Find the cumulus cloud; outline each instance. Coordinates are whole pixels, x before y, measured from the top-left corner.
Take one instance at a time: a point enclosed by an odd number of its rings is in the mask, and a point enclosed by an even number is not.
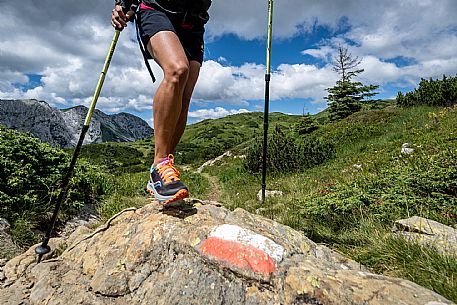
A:
[[[205,109],[201,109],[194,111],[190,111],[188,116],[191,120],[192,118],[194,122],[199,121],[206,119],[214,119],[224,117],[228,115],[230,115],[249,112],[248,110],[243,108],[239,109],[234,109],[228,110],[222,107],[215,107],[217,108]]]
[[[457,23],[455,19],[457,1],[453,0],[382,0],[376,1],[354,0],[285,0],[274,2],[273,38],[278,42],[287,43],[287,39],[298,36],[303,38],[318,26],[323,26],[334,35],[332,39],[321,41],[303,50],[301,55],[309,55],[322,62],[319,66],[304,63],[304,56],[298,55],[295,63],[279,64],[272,70],[271,100],[282,101],[291,98],[310,99],[319,102],[326,93],[325,89],[333,85],[337,77],[331,70],[329,62],[335,53],[338,43],[350,42],[350,51],[362,59],[363,79],[374,84],[414,85],[420,77],[439,77],[443,74],[454,75],[457,71]],[[110,26],[110,12],[113,5],[112,1],[43,1],[23,0],[19,6],[13,1],[2,1],[2,16],[0,32],[0,98],[31,98],[42,99],[56,105],[88,104],[95,88],[113,32]],[[152,97],[163,76],[159,67],[151,61],[158,82],[153,85],[142,61],[132,23],[121,35],[99,102],[99,108],[108,111],[151,111]],[[251,100],[263,99],[265,67],[257,62],[230,66],[231,59],[220,57],[216,61],[210,60],[204,62],[194,96],[194,103],[201,105],[211,103],[236,105],[246,108]],[[230,1],[214,1],[210,11],[211,19],[206,32],[209,40],[214,40],[226,34],[233,34],[248,40],[265,38],[267,19],[267,2],[263,0],[234,0]],[[21,87],[30,81],[30,75],[42,76],[36,87],[24,91]],[[400,57],[411,59],[408,65],[397,65],[394,60]],[[226,113],[218,108],[210,108],[215,113]]]
[[[308,49],[301,52],[301,54],[305,55],[309,55],[318,59],[321,59],[327,61],[331,60],[331,56],[335,51],[335,49],[329,46],[323,46],[323,47],[315,49]]]
[[[264,78],[265,66],[252,63],[248,63],[241,66],[224,66],[217,62],[209,60],[203,64],[200,80],[195,89],[194,98],[198,100],[209,100],[217,102],[223,102],[235,105],[247,105],[246,101],[253,100],[260,100],[264,98],[265,82]],[[337,75],[331,71],[330,67],[319,68],[313,65],[297,64],[281,64],[278,68],[272,71],[270,91],[270,98],[273,100],[279,100],[291,98],[310,98],[316,101],[321,101],[325,93],[325,89],[334,84],[337,79]]]

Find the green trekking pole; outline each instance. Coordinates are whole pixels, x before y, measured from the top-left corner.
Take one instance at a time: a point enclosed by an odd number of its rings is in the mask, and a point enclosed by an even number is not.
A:
[[[268,122],[269,108],[269,94],[271,74],[270,73],[271,46],[272,42],[272,30],[273,8],[273,0],[268,0],[268,30],[267,34],[266,57],[266,63],[265,86],[265,96],[264,119],[264,132],[263,147],[262,170],[262,188],[261,197],[262,205],[265,201],[266,181],[266,164],[267,152],[268,132],[269,120]]]
[[[69,188],[69,183],[73,175],[74,169],[86,134],[89,128],[90,122],[105,79],[106,74],[110,63],[120,34],[120,30],[116,30],[110,46],[96,89],[82,129],[80,135],[78,142],[75,148],[65,176],[61,185],[61,190],[57,199],[50,225],[43,239],[42,244],[35,249],[35,252],[38,256],[37,262],[39,263],[44,255],[50,252],[51,250],[48,244],[61,206],[67,195]]]

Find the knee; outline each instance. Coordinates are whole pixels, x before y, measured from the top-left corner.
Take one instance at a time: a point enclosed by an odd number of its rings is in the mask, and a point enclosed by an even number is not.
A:
[[[166,81],[176,85],[178,84],[182,84],[186,83],[188,77],[189,71],[189,65],[188,63],[183,61],[184,62],[178,62],[174,63],[169,67],[166,68],[164,72],[164,76]]]

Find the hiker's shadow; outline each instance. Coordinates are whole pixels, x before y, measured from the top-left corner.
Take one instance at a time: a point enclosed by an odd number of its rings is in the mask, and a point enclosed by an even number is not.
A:
[[[197,213],[197,208],[191,203],[187,203],[186,201],[180,200],[182,201],[177,201],[169,204],[161,209],[161,212],[164,214],[182,219],[184,219]]]

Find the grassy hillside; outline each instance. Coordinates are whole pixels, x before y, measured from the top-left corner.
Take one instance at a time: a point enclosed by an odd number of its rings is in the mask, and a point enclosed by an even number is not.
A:
[[[209,119],[188,126],[177,148],[176,158],[176,162],[180,164],[197,165],[222,154],[229,149],[231,149],[238,145],[245,146],[247,142],[263,132],[263,113],[258,112],[233,115],[218,119]],[[98,165],[103,166],[110,171],[119,171],[123,172],[138,171],[142,168],[150,166],[153,156],[153,139],[141,140],[131,143],[124,142],[116,143],[109,142],[84,146],[82,150],[82,157],[83,157]],[[287,130],[292,129],[294,125],[298,122],[301,116],[293,116],[280,113],[270,113],[269,118],[270,128],[274,128],[278,125]],[[318,115],[325,118],[326,116]]]
[[[457,122],[454,108],[446,109],[423,106],[405,109],[390,107],[380,110],[368,110],[357,113],[339,122],[323,125],[311,134],[301,137],[290,131],[299,142],[309,136],[319,136],[336,145],[336,158],[320,166],[301,172],[270,177],[271,187],[279,187],[295,198],[302,198],[306,195],[311,194],[316,197],[315,193],[332,193],[336,185],[349,184],[361,178],[372,180],[380,177],[382,171],[386,176],[390,170],[392,176],[395,169],[405,171],[415,169],[418,177],[423,169],[419,163],[436,161],[444,159],[451,163],[455,154]],[[260,178],[245,172],[241,159],[233,159],[220,166],[209,169],[211,173],[221,178],[222,182],[227,181],[232,192],[227,188],[226,201],[236,206],[245,206],[249,207],[251,202],[255,206],[255,191],[249,192],[251,197],[239,197],[237,188],[232,185],[237,181],[227,178],[228,172],[236,170],[240,174],[234,177],[245,176],[252,180]],[[411,148],[416,149],[412,155],[401,154],[401,148],[403,143],[409,143]],[[454,186],[450,185],[449,196],[454,196]]]
[[[210,119],[188,126],[180,143],[177,148],[177,161],[182,163],[193,164],[198,164],[222,154],[226,151],[251,139],[262,133],[263,127],[263,113],[258,112],[250,113],[237,114],[214,120]],[[292,116],[279,113],[271,113],[269,117],[269,124],[273,129],[277,124],[287,129],[291,128],[299,119],[300,116]]]
[[[290,129],[289,131],[298,143],[309,137],[321,137],[334,144],[336,149],[335,157],[316,167],[294,172],[270,174],[267,181],[268,189],[283,191],[284,196],[269,198],[264,206],[255,198],[261,187],[260,176],[246,172],[246,160],[238,158],[227,158],[215,165],[205,169],[206,173],[217,178],[221,186],[221,201],[231,208],[242,207],[254,213],[260,213],[302,231],[316,242],[324,243],[381,273],[406,278],[438,292],[453,300],[457,300],[457,259],[437,254],[433,249],[424,248],[392,237],[390,230],[394,220],[415,215],[426,217],[451,225],[457,224],[457,107],[447,108],[421,106],[402,109],[389,105],[385,109],[364,110],[338,122],[322,125],[310,134],[300,136]],[[405,142],[414,150],[411,154],[400,153]]]

